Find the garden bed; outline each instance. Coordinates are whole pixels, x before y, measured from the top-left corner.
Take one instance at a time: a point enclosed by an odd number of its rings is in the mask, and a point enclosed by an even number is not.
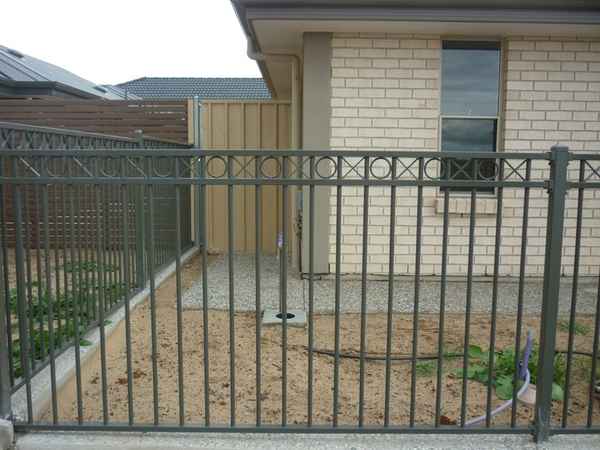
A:
[[[175,277],[171,277],[157,290],[158,404],[160,423],[178,424],[178,397],[177,320],[175,296]],[[131,315],[134,422],[141,424],[153,421],[153,381],[149,304],[145,301]],[[210,414],[212,424],[229,424],[230,397],[229,356],[229,311],[210,310],[208,319],[209,325]],[[236,420],[237,424],[255,424],[256,400],[255,314],[251,312],[235,313]],[[204,425],[202,311],[183,310],[183,373],[185,423]],[[307,328],[288,328],[287,423],[306,424],[308,368]],[[263,424],[281,424],[281,327],[264,327],[261,335],[262,357],[261,397]],[[128,404],[125,335],[124,324],[120,324],[108,342],[107,363],[108,416],[111,422],[128,422]],[[314,354],[314,385],[313,424],[328,425],[332,423],[334,358],[326,354]],[[339,424],[355,425],[358,420],[359,361],[354,358],[340,358]],[[365,362],[365,425],[382,425],[384,417],[385,361],[377,360]],[[409,422],[411,386],[411,362],[395,361],[391,367],[390,424],[405,425]],[[432,424],[434,420],[437,365],[436,361],[420,361],[417,366],[415,423]],[[462,358],[443,358],[441,413],[449,424],[460,419],[463,380],[456,370],[462,365]],[[585,425],[587,411],[591,361],[589,357],[576,356],[573,363],[569,425]],[[99,355],[94,355],[83,368],[83,422],[102,421],[102,387]],[[393,317],[392,355],[410,355],[412,347],[412,314],[395,313]],[[367,350],[370,355],[383,356],[386,349],[386,313],[367,314]],[[422,314],[419,319],[418,353],[422,355],[436,354],[438,350],[438,314]],[[451,313],[445,316],[444,353],[461,353],[464,345],[464,314]],[[341,351],[354,356],[360,348],[360,314],[346,313],[341,316]],[[315,348],[326,351],[334,349],[334,315],[318,314],[314,323]],[[470,379],[467,384],[467,419],[485,413],[487,385]],[[514,348],[516,315],[501,314],[497,317],[496,350]],[[490,314],[474,314],[471,318],[470,344],[478,346],[485,351],[489,347],[490,329]],[[64,422],[77,421],[75,379],[62,388],[59,398],[59,421]],[[575,336],[575,350],[590,353],[593,337],[593,316],[577,316],[578,332]],[[182,273],[183,289],[191,286],[200,270],[200,258],[195,258],[184,266]],[[531,331],[536,339],[539,332],[539,315],[526,316],[521,324],[523,332]],[[517,411],[518,424],[527,425],[533,418],[533,409],[520,404]],[[561,319],[558,335],[557,349],[567,349],[568,334]],[[510,410],[494,418],[494,425],[509,424]],[[553,418],[558,424],[563,404],[556,400],[553,404]],[[595,405],[594,418],[596,424],[600,419],[600,405]],[[503,403],[493,390],[493,406]],[[44,419],[52,419],[49,411]]]

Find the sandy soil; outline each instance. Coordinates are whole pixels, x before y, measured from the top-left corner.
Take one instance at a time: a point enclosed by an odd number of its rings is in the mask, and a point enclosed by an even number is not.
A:
[[[171,278],[157,290],[158,387],[158,408],[161,423],[178,424],[178,389],[177,318],[175,306],[175,277]],[[212,424],[228,424],[230,419],[229,314],[225,311],[210,311],[208,319],[209,324],[210,414]],[[185,423],[204,425],[202,311],[184,310],[183,315],[183,373]],[[255,424],[256,391],[255,313],[237,313],[235,319],[236,423]],[[133,381],[133,403],[136,423],[151,423],[153,419],[153,382],[151,346],[150,310],[147,301],[132,313]],[[307,329],[288,328],[287,423],[305,424],[307,419]],[[281,424],[281,328],[262,328],[262,382],[261,391],[263,424]],[[109,421],[127,423],[128,399],[124,325],[120,325],[109,341],[107,358],[108,400]],[[313,423],[327,425],[332,423],[333,358],[325,355],[314,355],[314,390]],[[365,425],[383,424],[385,363],[373,360],[365,366]],[[358,417],[359,360],[342,358],[340,369],[340,424],[356,424]],[[410,363],[396,361],[391,367],[391,397],[390,420],[393,425],[408,424],[410,410]],[[83,421],[88,422],[102,420],[102,404],[99,354],[83,370]],[[569,424],[585,424],[590,367],[578,361],[573,368]],[[442,413],[450,421],[459,419],[460,413],[462,379],[453,377],[451,371],[460,365],[461,359],[445,359],[442,387]],[[433,424],[435,409],[436,372],[417,377],[415,419],[418,424]],[[394,314],[392,353],[402,355],[410,353],[412,344],[412,315]],[[367,344],[370,354],[385,353],[386,315],[378,313],[367,316]],[[419,354],[437,353],[438,317],[424,314],[419,321]],[[346,313],[341,320],[342,352],[357,352],[360,347],[360,315]],[[460,351],[463,345],[464,316],[453,314],[446,317],[444,339],[446,351]],[[315,318],[315,348],[333,349],[334,316],[318,314]],[[487,387],[479,383],[468,381],[467,418],[484,414]],[[74,421],[77,417],[75,390],[73,381],[61,393],[59,401],[59,421]],[[471,343],[489,348],[489,315],[475,315],[471,321]],[[496,348],[514,345],[515,316],[498,317],[496,340]],[[199,257],[184,265],[182,276],[184,289],[194,281],[199,269]],[[575,338],[576,350],[590,351],[593,333]],[[518,408],[518,424],[527,424],[532,418],[532,410],[521,404]],[[537,337],[539,326],[537,317],[526,317],[522,330],[532,330]],[[505,412],[493,419],[495,425],[507,423],[511,413]],[[567,334],[560,331],[558,348],[566,348]],[[554,402],[554,414],[557,421],[562,410],[562,402]],[[593,317],[579,317],[577,322],[591,326]],[[595,422],[600,421],[600,403],[595,408]],[[493,405],[501,403],[494,395]]]

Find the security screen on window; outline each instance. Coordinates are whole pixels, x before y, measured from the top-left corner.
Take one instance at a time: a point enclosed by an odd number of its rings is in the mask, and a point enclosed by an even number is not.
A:
[[[496,152],[499,107],[500,63],[500,42],[464,41],[444,41],[442,49],[441,119],[441,150],[451,152]],[[480,161],[476,163],[460,160],[441,170],[445,177],[455,180],[490,178],[494,176],[494,162]],[[452,190],[469,190],[472,188],[452,188]],[[483,189],[489,191],[494,189]]]

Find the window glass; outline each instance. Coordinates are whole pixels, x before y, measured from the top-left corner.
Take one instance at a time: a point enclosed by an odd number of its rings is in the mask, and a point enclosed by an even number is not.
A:
[[[442,92],[441,107],[442,115],[475,116],[497,116],[499,99],[500,57],[499,42],[444,41],[442,52]]]
[[[441,137],[442,141],[442,151],[448,151],[469,152],[467,151],[479,152],[496,151],[496,119],[474,119],[442,118],[442,133]]]

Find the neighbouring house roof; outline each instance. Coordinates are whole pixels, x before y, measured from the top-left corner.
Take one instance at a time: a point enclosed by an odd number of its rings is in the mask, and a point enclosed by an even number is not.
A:
[[[0,92],[10,95],[25,95],[34,94],[59,95],[68,97],[87,98],[100,98],[110,100],[118,100],[124,98],[119,91],[102,86],[85,79],[65,69],[50,63],[22,53],[16,50],[0,46]]]
[[[543,34],[584,36],[589,35],[600,36],[600,1],[595,0],[364,0],[230,0],[248,40],[248,55],[256,61],[274,96],[286,96],[290,94],[291,75],[280,58],[274,57],[275,53],[301,55],[303,51],[303,32],[363,32],[415,34],[427,29],[430,34],[449,35],[506,35]]]
[[[208,99],[255,100],[270,99],[271,97],[268,87],[262,78],[209,78],[187,77],[145,77],[118,84],[118,88],[127,93],[132,93],[140,97],[150,99],[173,98],[191,98]]]

